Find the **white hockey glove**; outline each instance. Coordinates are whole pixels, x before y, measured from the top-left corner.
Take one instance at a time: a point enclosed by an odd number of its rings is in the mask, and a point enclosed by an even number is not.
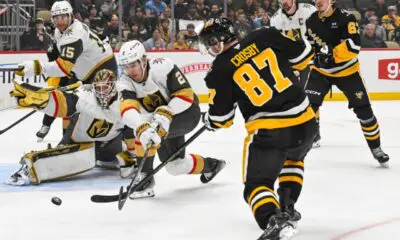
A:
[[[32,76],[40,75],[42,72],[42,65],[40,61],[38,60],[34,60],[32,61],[25,61],[18,65],[18,69],[19,67],[21,70],[14,72],[19,76],[23,76],[27,78],[34,77]]]
[[[154,147],[158,148],[160,143],[161,143],[161,138],[155,129],[148,123],[144,123],[137,128],[136,132],[136,136],[137,138],[140,142],[144,150],[145,150],[149,147]]]
[[[155,129],[157,129],[159,136],[164,137],[168,134],[169,128],[173,117],[173,113],[172,109],[168,106],[161,106],[156,109],[152,118],[151,126]]]
[[[202,121],[206,127],[207,129],[207,130],[211,131],[215,131],[219,129],[219,128],[215,126],[212,122],[209,117],[209,113],[207,112],[204,114],[202,114]]]

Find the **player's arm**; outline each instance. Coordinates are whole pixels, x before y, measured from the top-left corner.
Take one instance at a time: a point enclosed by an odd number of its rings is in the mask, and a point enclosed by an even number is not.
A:
[[[78,111],[77,108],[79,98],[76,94],[63,92],[56,90],[55,90],[51,92],[49,97],[49,101],[46,107],[40,110],[41,111],[50,116],[57,117],[65,117],[70,116],[76,112]]]
[[[314,54],[311,46],[309,42],[304,39],[299,39],[295,41],[281,33],[275,28],[269,28],[264,31],[265,39],[268,39],[275,48],[279,49],[286,54],[291,64],[293,69],[298,70],[302,70],[307,67],[307,66],[313,58]]]
[[[174,115],[176,115],[185,111],[193,104],[194,98],[194,92],[185,76],[179,69],[175,64],[172,69],[167,76],[167,87],[170,93],[171,100],[169,101],[168,106],[172,111]]]
[[[235,114],[235,103],[233,95],[233,90],[232,81],[225,81],[231,78],[224,78],[222,74],[212,69],[208,74],[205,79],[207,86],[209,90],[209,98],[208,102],[209,106],[209,110],[204,117],[204,122],[208,125],[213,129],[226,128],[230,127],[233,123],[234,118]]]
[[[359,25],[353,14],[348,14],[344,24],[342,25],[341,34],[341,39],[345,39],[341,43],[333,48],[333,57],[336,63],[346,62],[358,57],[359,52],[361,47],[360,46],[361,42]]]
[[[124,90],[120,91],[120,112],[123,123],[127,126],[133,129],[136,129],[145,122],[142,118],[141,115],[141,105],[137,97],[135,92],[124,89]]]

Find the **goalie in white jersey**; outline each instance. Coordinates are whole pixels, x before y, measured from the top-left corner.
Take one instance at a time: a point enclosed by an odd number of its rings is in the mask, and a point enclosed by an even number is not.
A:
[[[48,115],[59,117],[73,116],[72,123],[64,135],[58,147],[39,151],[32,151],[21,158],[21,168],[13,174],[6,183],[13,185],[19,185],[38,184],[42,182],[58,179],[78,174],[92,169],[95,165],[96,160],[104,163],[120,160],[122,177],[129,177],[134,168],[129,166],[135,165],[134,152],[134,137],[133,130],[127,127],[122,121],[119,110],[120,104],[115,84],[117,75],[111,70],[104,69],[97,72],[93,84],[88,84],[79,88],[72,94],[55,90],[51,92],[44,91],[40,88],[24,83],[16,81],[11,95],[17,98],[19,105],[23,107],[34,107]],[[122,152],[122,138],[126,145],[127,151]]]
[[[95,73],[101,69],[108,69],[117,72],[117,63],[111,47],[108,43],[102,41],[95,33],[91,31],[89,27],[78,20],[73,18],[73,9],[68,1],[57,1],[52,5],[51,12],[51,16],[56,28],[54,34],[54,40],[58,51],[60,55],[54,61],[46,62],[36,60],[26,61],[20,64],[21,70],[15,74],[29,78],[35,75],[44,75],[45,79],[52,77],[65,77],[62,79],[70,79],[69,84],[71,84],[72,79],[82,81],[87,84],[92,82]],[[49,130],[49,126],[42,126],[40,138],[46,136]]]
[[[185,141],[185,135],[192,131],[197,125],[200,119],[200,111],[198,99],[184,75],[170,59],[164,58],[148,59],[143,45],[139,41],[133,40],[121,46],[119,63],[124,67],[124,73],[116,84],[122,98],[120,111],[124,123],[131,128],[135,129],[136,137],[135,148],[139,164],[144,154],[144,149],[151,144],[148,157],[145,161],[142,171],[136,180],[140,181],[148,175],[153,169],[153,164],[156,148],[160,160],[164,161],[175,152]],[[166,169],[171,175],[190,174],[201,174],[200,180],[204,183],[210,182],[225,165],[225,161],[193,154],[187,155],[182,151],[178,158],[166,165]],[[132,198],[149,197],[154,196],[153,187],[155,183],[153,179],[131,195]]]

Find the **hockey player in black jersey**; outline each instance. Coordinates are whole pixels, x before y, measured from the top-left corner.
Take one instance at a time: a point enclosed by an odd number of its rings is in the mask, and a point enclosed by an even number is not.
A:
[[[236,106],[238,106],[245,120],[248,133],[244,146],[243,165],[244,199],[250,206],[260,228],[264,230],[261,240],[272,239],[290,239],[296,232],[296,223],[301,217],[294,207],[302,188],[304,164],[304,159],[311,146],[316,133],[316,126],[315,115],[301,86],[297,84],[293,69],[302,70],[313,57],[311,46],[303,41],[295,41],[283,35],[274,28],[261,28],[251,33],[244,39],[240,41],[236,40],[231,22],[225,18],[208,20],[200,34],[201,41],[210,54],[216,57],[212,63],[212,67],[205,79],[209,92],[209,110],[202,119],[210,130],[230,127],[233,123]],[[274,189],[274,183],[279,177],[279,202]]]
[[[349,102],[349,107],[353,110],[360,122],[361,127],[369,147],[375,159],[384,167],[388,167],[389,156],[382,151],[380,141],[380,132],[378,122],[373,112],[365,85],[361,76],[358,56],[360,49],[360,30],[354,15],[342,9],[336,7],[334,0],[316,0],[315,5],[318,11],[312,14],[306,22],[307,32],[307,38],[311,43],[315,51],[314,66],[312,66],[308,81],[306,85],[306,92],[309,98],[314,111],[317,111],[322,104],[324,98],[333,85],[337,86],[344,94],[347,98]]]

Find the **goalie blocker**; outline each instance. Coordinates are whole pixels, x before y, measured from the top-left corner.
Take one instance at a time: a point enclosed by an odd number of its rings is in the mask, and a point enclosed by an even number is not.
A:
[[[24,155],[21,159],[20,164],[23,166],[11,176],[6,182],[7,184],[14,185],[26,185],[33,184],[37,185],[43,182],[64,178],[76,175],[89,170],[95,167],[95,152],[94,143],[82,143],[78,144],[72,144],[60,146],[57,147],[39,151],[33,151]]]

